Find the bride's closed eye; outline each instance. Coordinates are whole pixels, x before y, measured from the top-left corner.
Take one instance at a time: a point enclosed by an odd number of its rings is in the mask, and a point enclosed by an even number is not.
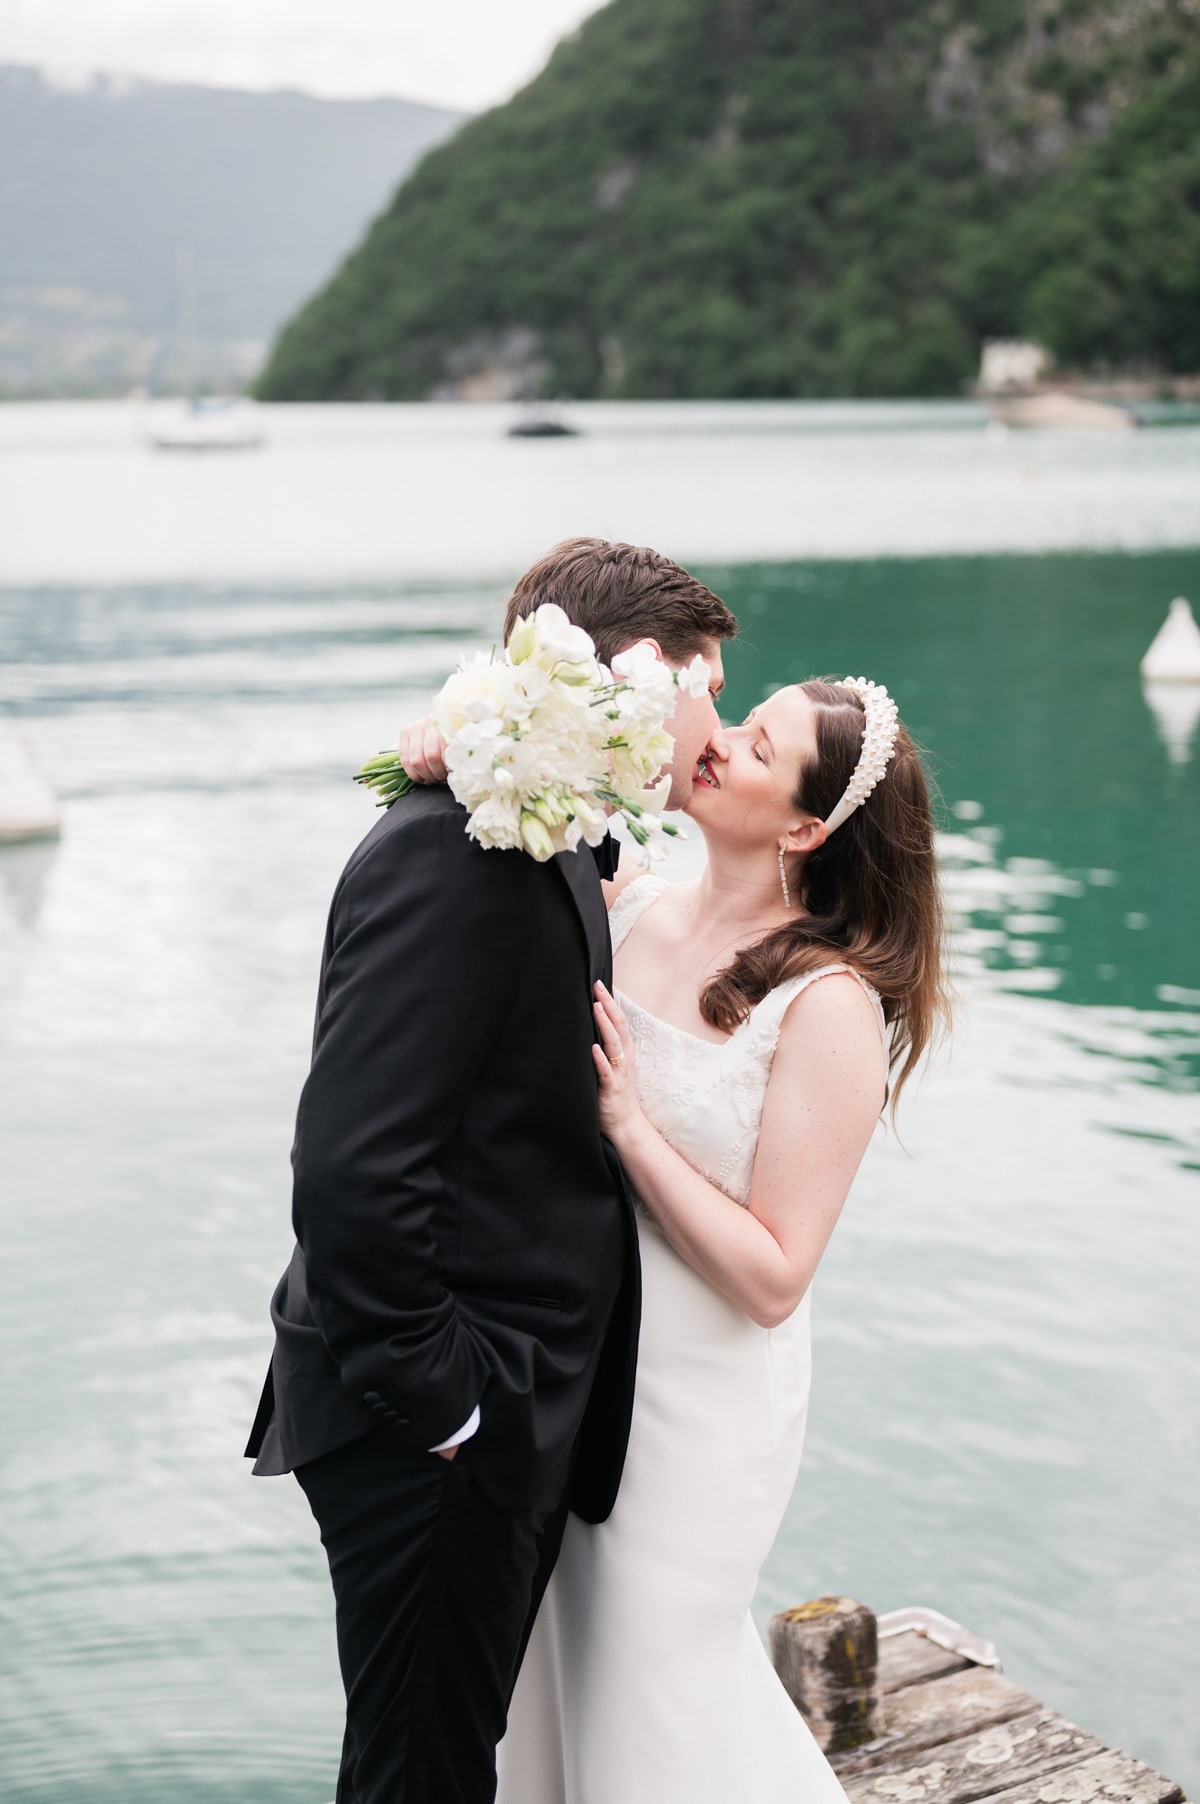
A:
[[[766,761],[757,745],[753,745],[751,749],[756,759],[765,765]],[[750,726],[753,722],[755,710],[753,710],[746,717],[742,724],[744,726]]]

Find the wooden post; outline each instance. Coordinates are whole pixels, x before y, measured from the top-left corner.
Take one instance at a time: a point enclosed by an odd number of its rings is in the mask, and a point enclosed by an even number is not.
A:
[[[877,1735],[881,1697],[878,1679],[878,1646],[875,1613],[852,1599],[832,1596],[809,1602],[772,1617],[769,1624],[770,1652],[776,1671],[823,1752],[838,1752],[860,1746]]]

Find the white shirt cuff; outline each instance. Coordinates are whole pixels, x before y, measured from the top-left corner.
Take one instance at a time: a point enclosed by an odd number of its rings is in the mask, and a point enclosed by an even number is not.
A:
[[[480,1426],[481,1420],[480,1407],[476,1405],[466,1423],[455,1433],[428,1451],[437,1453],[448,1450],[463,1443],[474,1435]]]

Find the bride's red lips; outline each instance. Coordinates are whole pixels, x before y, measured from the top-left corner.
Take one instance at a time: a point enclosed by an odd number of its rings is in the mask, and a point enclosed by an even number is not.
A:
[[[707,749],[697,761],[697,770],[693,782],[719,791],[720,785],[711,763],[711,754]]]

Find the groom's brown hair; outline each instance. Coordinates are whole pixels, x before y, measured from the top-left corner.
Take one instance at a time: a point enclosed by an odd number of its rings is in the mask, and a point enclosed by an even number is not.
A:
[[[606,664],[619,652],[640,639],[654,638],[668,663],[682,664],[711,643],[730,640],[737,632],[736,618],[717,596],[676,563],[650,548],[580,536],[560,542],[521,577],[507,605],[503,632],[506,642],[517,620],[545,603],[555,603],[592,637],[598,657]]]

